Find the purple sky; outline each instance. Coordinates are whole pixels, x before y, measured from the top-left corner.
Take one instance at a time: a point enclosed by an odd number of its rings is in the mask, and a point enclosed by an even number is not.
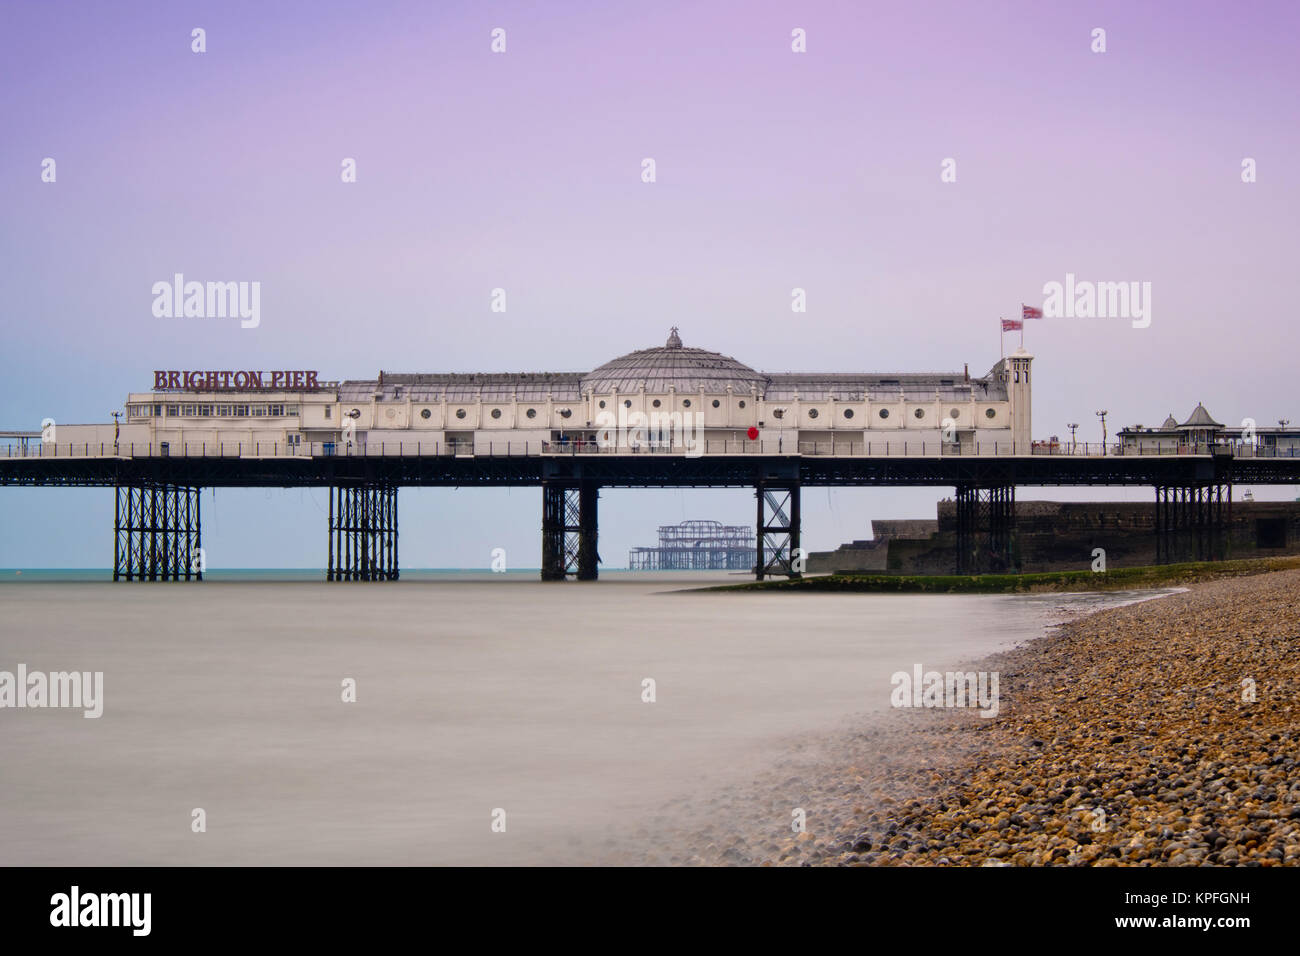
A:
[[[1070,271],[1082,279],[1151,281],[1154,317],[1146,330],[1121,319],[1061,319],[1030,324],[1025,343],[1035,354],[1034,432],[1100,438],[1093,410],[1108,407],[1114,426],[1184,416],[1200,400],[1223,422],[1299,418],[1293,278],[1300,205],[1296,3],[1144,3],[119,3],[10,2],[0,9],[0,271],[6,376],[0,382],[0,427],[104,419],[159,368],[318,368],[328,378],[372,376],[377,370],[582,370],[662,340],[675,323],[687,345],[720,350],[765,371],[987,369],[998,359],[998,322]],[[537,564],[540,492],[485,493],[447,522],[456,491],[403,492],[403,564],[483,566],[491,546],[507,546],[515,565]],[[3,490],[0,566],[93,565],[110,560],[108,494]],[[218,492],[228,510],[204,513],[213,564],[312,565],[323,560],[324,525],[310,492]],[[752,521],[747,493],[617,492],[603,499],[602,554],[615,566],[660,523],[692,516]],[[150,285],[179,271],[194,279],[261,281],[262,325],[153,318]],[[806,535],[815,548],[866,535],[869,517],[933,515],[933,491],[810,491]],[[808,314],[790,313],[792,287],[807,289]],[[508,53],[489,52],[491,28],[507,30]],[[507,289],[508,313],[488,311],[493,287]],[[358,183],[340,183],[342,158],[357,159]],[[808,53],[790,52],[792,28],[807,30]],[[42,158],[57,160],[58,183],[40,182]],[[656,159],[658,182],[640,182],[641,158]],[[1257,160],[1258,183],[1241,183],[1242,158]],[[193,27],[207,29],[207,53],[190,52]],[[1090,52],[1092,28],[1106,29],[1107,53]],[[955,158],[957,183],[940,182],[940,163]],[[239,539],[265,545],[238,557]]]

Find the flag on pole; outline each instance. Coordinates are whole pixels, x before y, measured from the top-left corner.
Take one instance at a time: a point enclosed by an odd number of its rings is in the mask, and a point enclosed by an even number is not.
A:
[[[1022,304],[1022,320],[1033,319],[1043,319],[1043,313],[1041,309],[1034,307],[1027,306]]]
[[[1023,322],[1019,319],[1009,319],[1002,318],[1001,323],[1002,331],[1023,331]]]

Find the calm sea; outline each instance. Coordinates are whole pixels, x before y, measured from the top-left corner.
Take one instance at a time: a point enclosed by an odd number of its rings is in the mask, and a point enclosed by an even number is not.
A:
[[[944,668],[1041,635],[1048,625],[1087,609],[1132,600],[1134,595],[968,596],[847,595],[692,591],[694,584],[739,580],[729,575],[603,573],[601,582],[541,584],[532,573],[404,571],[400,583],[324,584],[319,571],[212,572],[203,584],[111,584],[105,571],[0,573],[0,671],[103,671],[104,716],[87,720],[79,710],[0,709],[0,864],[480,864],[598,862],[617,842],[644,840],[646,820],[769,767],[800,737],[888,719],[892,672]],[[206,833],[191,832],[194,809],[205,811]],[[355,682],[355,702],[342,701],[344,681]],[[655,702],[643,700],[652,679]]]

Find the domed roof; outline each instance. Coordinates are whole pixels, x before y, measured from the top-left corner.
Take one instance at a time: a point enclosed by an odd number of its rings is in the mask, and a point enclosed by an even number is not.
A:
[[[666,393],[671,385],[677,392],[697,392],[702,386],[707,393],[724,393],[729,384],[737,392],[749,392],[752,386],[762,390],[766,381],[764,376],[733,358],[711,351],[683,346],[674,326],[665,346],[635,351],[608,362],[582,377],[581,391],[606,394],[616,390],[621,393],[633,393],[644,387],[648,393]]]

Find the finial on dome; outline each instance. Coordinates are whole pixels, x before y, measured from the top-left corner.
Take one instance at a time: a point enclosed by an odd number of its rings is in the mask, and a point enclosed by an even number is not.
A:
[[[667,340],[666,347],[671,349],[682,348],[682,342],[678,334],[678,327],[673,326],[670,331],[670,335]]]

